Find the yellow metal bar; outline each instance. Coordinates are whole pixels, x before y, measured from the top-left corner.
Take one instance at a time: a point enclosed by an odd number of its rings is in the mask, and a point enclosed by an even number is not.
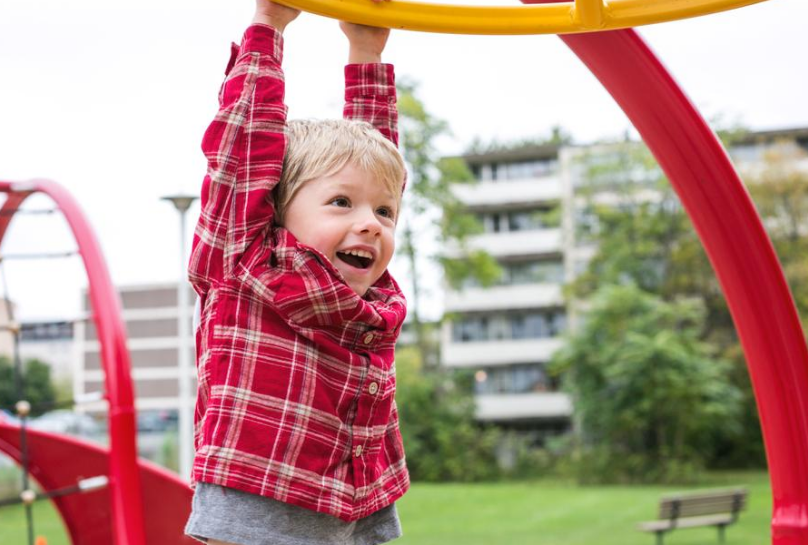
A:
[[[573,15],[574,22],[590,29],[598,29],[604,26],[605,22],[604,5],[604,0],[575,0]]]
[[[441,33],[508,35],[576,33],[618,29],[670,21],[724,11],[758,3],[766,0],[612,0],[605,6],[602,0],[576,0],[572,2],[516,6],[464,6],[393,0],[389,2],[374,3],[369,0],[276,0],[280,3],[315,14],[356,23],[389,28]]]

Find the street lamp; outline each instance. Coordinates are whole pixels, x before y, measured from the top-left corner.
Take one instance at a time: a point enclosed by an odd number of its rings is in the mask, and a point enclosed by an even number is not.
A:
[[[180,275],[178,283],[178,362],[179,408],[178,412],[179,444],[179,467],[181,478],[190,479],[193,460],[193,421],[191,383],[191,364],[189,356],[188,337],[189,339],[188,291],[185,235],[186,213],[197,197],[188,195],[163,196],[161,200],[170,201],[180,214]]]

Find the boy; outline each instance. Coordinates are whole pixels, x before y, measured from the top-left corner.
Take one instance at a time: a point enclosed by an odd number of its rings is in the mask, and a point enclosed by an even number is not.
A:
[[[202,140],[209,167],[202,189],[202,209],[194,240],[188,275],[202,302],[197,338],[198,395],[195,419],[194,501],[185,533],[206,543],[271,544],[378,544],[400,537],[401,530],[394,502],[410,487],[395,405],[394,345],[406,313],[404,296],[386,269],[393,252],[395,227],[406,170],[395,144],[397,138],[393,66],[380,63],[389,30],[340,23],[351,45],[346,71],[346,118],[367,121],[285,122],[281,33],[300,12],[265,0],[258,0],[254,24],[246,31],[240,49],[235,49],[220,94],[220,110]]]

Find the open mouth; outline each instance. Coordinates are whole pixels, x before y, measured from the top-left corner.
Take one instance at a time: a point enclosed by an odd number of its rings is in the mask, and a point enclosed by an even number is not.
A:
[[[340,251],[336,252],[336,256],[342,261],[355,268],[362,269],[368,268],[372,264],[373,259],[369,252],[358,250],[349,250],[345,251]]]

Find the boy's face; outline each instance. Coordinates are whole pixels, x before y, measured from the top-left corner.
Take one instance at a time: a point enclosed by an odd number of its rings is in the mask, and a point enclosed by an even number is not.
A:
[[[304,183],[287,206],[284,215],[284,226],[302,243],[323,253],[342,274],[350,287],[361,296],[385,271],[393,255],[395,240],[394,236],[397,216],[396,199],[386,188],[384,184],[368,173],[348,163],[343,169],[331,176],[314,179]]]

